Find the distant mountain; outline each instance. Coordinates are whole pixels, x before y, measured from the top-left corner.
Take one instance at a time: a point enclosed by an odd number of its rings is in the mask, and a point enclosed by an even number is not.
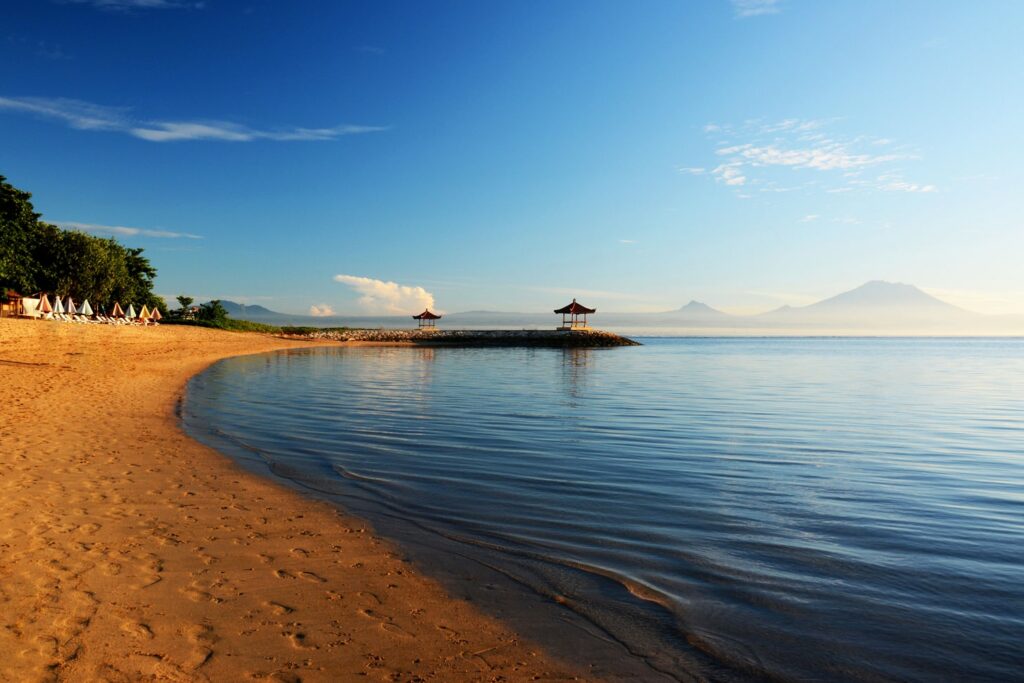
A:
[[[281,316],[286,315],[275,312],[260,305],[250,305],[240,304],[232,301],[222,300],[221,303],[228,312],[231,317],[239,318],[258,317],[266,317]]]
[[[940,300],[912,285],[879,281],[871,281],[854,289],[803,307],[784,306],[757,316],[759,322],[779,326],[812,327],[870,331],[889,330],[954,331],[976,323],[984,317]]]
[[[728,318],[733,316],[729,314],[711,307],[704,303],[692,299],[689,303],[672,312],[673,314],[680,315],[692,318]]]
[[[912,309],[918,312],[922,311],[952,313],[967,313],[964,310],[936,298],[909,284],[880,281],[868,282],[854,289],[826,299],[806,307],[802,310],[809,311],[863,309]]]
[[[872,281],[853,289],[806,306],[785,306],[758,315],[732,315],[697,301],[691,301],[678,309],[656,313],[614,313],[602,309],[591,317],[591,324],[597,328],[647,334],[765,334],[776,335],[799,334],[1024,334],[1024,318],[978,315],[940,300],[910,284]],[[229,301],[221,301],[232,317],[271,324],[328,327],[408,328],[416,325],[410,315],[317,317],[279,313],[258,305],[243,305]],[[474,310],[445,315],[439,323],[441,328],[458,329],[516,328],[531,329],[554,327],[559,318],[549,311],[513,312]]]

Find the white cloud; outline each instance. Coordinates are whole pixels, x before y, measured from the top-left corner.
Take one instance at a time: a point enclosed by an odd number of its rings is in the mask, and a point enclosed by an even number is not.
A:
[[[340,274],[333,277],[334,281],[344,284],[352,288],[360,295],[359,304],[369,313],[383,313],[400,314],[413,312],[417,313],[426,308],[432,308],[434,304],[434,296],[422,287],[403,285],[393,282],[352,275]]]
[[[679,173],[683,174],[694,175],[702,175],[706,173],[706,169],[702,167],[681,167],[677,169]]]
[[[637,240],[627,239],[621,239],[618,241],[622,244],[635,244]]]
[[[801,218],[799,222],[806,223],[816,221],[819,217],[819,215],[813,214],[809,214]]]
[[[722,164],[715,168],[712,172],[718,182],[722,182],[729,186],[740,186],[745,184],[747,179],[741,171],[742,165],[733,163],[735,164]]]
[[[779,5],[779,0],[731,0],[731,2],[736,18],[747,18],[757,16],[780,13],[781,9]]]
[[[887,191],[917,193],[930,193],[938,191],[937,186],[930,184],[922,184],[909,182],[905,180],[898,174],[884,174],[877,177],[878,184],[877,188]]]
[[[898,155],[874,155],[850,152],[844,143],[827,142],[816,147],[797,149],[785,149],[772,144],[761,146],[753,144],[744,144],[718,149],[715,154],[726,156],[735,156],[743,159],[755,166],[787,166],[820,170],[850,169],[892,161],[902,158]]]
[[[125,236],[137,236],[157,238],[172,238],[203,239],[199,235],[155,229],[151,229],[123,226],[111,226],[65,221],[57,221],[53,224],[65,229],[101,234]]]
[[[283,141],[331,140],[341,136],[381,131],[386,129],[382,127],[343,125],[330,128],[294,128],[276,131],[267,131],[251,129],[234,123],[214,121],[216,122],[153,122],[144,127],[136,127],[129,130],[131,135],[147,140],[157,142],[188,140],[213,140],[239,142],[260,139]]]
[[[124,108],[106,107],[68,98],[9,97],[0,97],[0,110],[20,111],[63,121],[73,128],[85,130],[118,130],[126,125]]]
[[[329,304],[315,304],[310,306],[309,315],[316,317],[324,317],[337,315],[334,310]]]
[[[180,0],[60,0],[69,4],[86,4],[99,9],[110,10],[155,9],[184,8],[191,8],[200,9],[204,7],[205,2],[184,2]]]
[[[756,185],[762,192],[790,191],[818,186],[818,190],[830,193],[853,191],[886,191],[928,193],[938,191],[935,185],[905,180],[893,167],[896,162],[908,162],[918,158],[909,151],[896,147],[887,147],[892,140],[863,135],[844,137],[827,134],[821,130],[837,119],[803,119],[789,118],[773,123],[766,123],[759,119],[748,120],[739,125],[711,124],[705,128],[710,138],[719,142],[713,154],[721,162],[709,172],[717,182],[730,186]],[[840,183],[818,183],[810,178],[818,173],[829,174]],[[873,170],[878,177],[873,181],[867,176]],[[688,166],[678,171],[689,172]]]
[[[130,119],[127,108],[114,108],[68,98],[0,97],[0,110],[18,111],[61,121],[75,129],[113,131],[127,134],[152,142],[164,142],[190,140],[205,140],[243,142],[261,139],[277,141],[327,141],[344,136],[384,131],[386,127],[344,124],[322,128],[290,127],[273,130],[254,129],[238,123],[223,121],[144,121]]]

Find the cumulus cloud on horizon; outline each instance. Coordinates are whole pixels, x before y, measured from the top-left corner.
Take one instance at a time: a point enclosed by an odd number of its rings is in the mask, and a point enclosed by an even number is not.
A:
[[[329,304],[314,304],[310,306],[309,315],[315,317],[327,317],[336,315],[334,310]]]
[[[236,122],[213,120],[139,120],[131,118],[128,107],[111,107],[69,98],[24,97],[0,97],[0,110],[14,111],[60,121],[73,129],[118,132],[151,142],[167,142],[189,140],[209,140],[231,142],[246,142],[256,140],[287,141],[323,141],[336,139],[344,136],[386,131],[387,127],[346,124],[316,128],[292,126],[278,129],[256,129]]]
[[[392,314],[417,313],[426,308],[434,308],[434,296],[421,286],[407,285],[365,277],[345,274],[334,275],[334,281],[349,286],[359,294],[358,304],[368,313],[375,314],[387,313]]]

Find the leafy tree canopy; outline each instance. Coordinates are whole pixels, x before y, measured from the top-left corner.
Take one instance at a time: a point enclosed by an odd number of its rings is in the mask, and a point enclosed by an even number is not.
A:
[[[112,238],[103,238],[72,230],[64,230],[40,220],[31,202],[31,194],[11,185],[0,175],[0,289],[10,288],[24,294],[42,291],[62,296],[72,295],[80,302],[87,298],[97,307],[112,305],[114,301],[159,309],[166,315],[166,303],[152,291],[156,270],[143,254],[143,249],[125,247]]]

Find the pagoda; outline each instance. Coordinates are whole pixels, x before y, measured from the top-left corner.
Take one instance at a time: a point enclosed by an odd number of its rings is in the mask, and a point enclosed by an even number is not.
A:
[[[589,331],[590,329],[587,319],[587,315],[595,313],[596,309],[586,307],[578,303],[574,297],[570,304],[554,311],[554,314],[562,314],[562,322],[561,326],[556,328],[557,331]]]
[[[411,316],[418,321],[418,329],[421,331],[436,331],[436,320],[440,319],[442,316],[425,309],[422,313]]]

